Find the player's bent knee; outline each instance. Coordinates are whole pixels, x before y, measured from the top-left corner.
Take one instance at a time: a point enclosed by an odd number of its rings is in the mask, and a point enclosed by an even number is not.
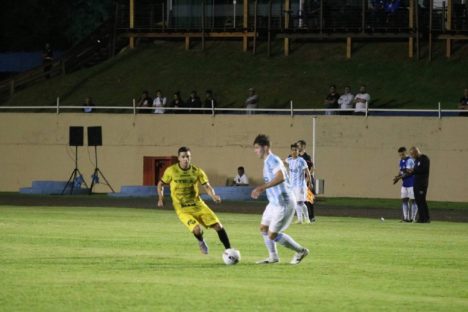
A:
[[[198,225],[197,225],[193,228],[192,232],[193,234],[198,235],[202,234],[202,230],[200,226]]]
[[[268,236],[271,240],[275,240],[278,235],[278,233],[270,232],[268,232]]]
[[[260,228],[260,232],[265,233],[269,232],[268,231],[268,226],[264,225],[260,225],[259,230]]]
[[[215,224],[211,226],[211,228],[217,231],[219,231],[223,228],[222,224],[218,223],[215,223]]]

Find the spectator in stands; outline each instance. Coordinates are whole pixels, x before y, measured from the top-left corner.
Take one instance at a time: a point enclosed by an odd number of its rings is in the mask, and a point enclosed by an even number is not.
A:
[[[176,91],[173,96],[173,99],[170,104],[170,107],[177,108],[183,108],[185,107],[184,103],[182,99],[179,91]],[[178,114],[184,113],[184,111],[180,110],[172,110],[173,113]]]
[[[148,91],[144,90],[137,104],[138,107],[145,108],[150,108],[152,105],[153,100],[152,99],[149,95]],[[141,113],[151,113],[151,111],[146,109],[138,111]]]
[[[371,99],[369,94],[367,93],[365,85],[361,85],[361,86],[358,93],[354,96],[354,100],[353,101],[355,105],[355,109],[354,114],[357,115],[365,115]]]
[[[86,113],[91,113],[93,110],[93,108],[95,105],[91,97],[90,98],[89,96],[84,99],[83,107],[83,111]]]
[[[245,108],[247,108],[247,109],[246,113],[250,115],[255,113],[252,109],[258,108],[259,98],[254,88],[249,88],[248,91],[249,91],[249,95],[245,101]]]
[[[43,51],[42,58],[43,66],[43,70],[45,74],[45,78],[48,79],[50,78],[50,71],[52,67],[54,59],[53,58],[53,52],[51,47],[49,43],[46,43],[46,44]]]
[[[340,96],[336,91],[336,86],[334,85],[330,85],[329,90],[329,94],[327,95],[325,101],[324,99],[325,108],[330,109],[336,109],[339,107],[338,104],[338,100]],[[335,113],[336,112],[330,111],[326,111],[325,115],[334,115]]]
[[[339,105],[342,110],[341,115],[352,115],[353,112],[351,110],[347,111],[348,109],[352,109],[353,107],[353,102],[354,96],[351,92],[351,88],[347,85],[344,89],[344,93],[339,97],[338,102]]]
[[[186,104],[187,107],[192,108],[201,108],[202,106],[202,104],[199,96],[198,96],[196,91],[192,91],[190,94],[190,96],[187,101]],[[201,111],[197,110],[192,110],[189,112],[197,114],[201,113]]]
[[[164,114],[166,110],[162,109],[166,106],[167,102],[167,98],[163,96],[161,90],[157,90],[156,93],[156,95],[153,101],[154,113],[157,114]]]
[[[460,116],[468,117],[468,88],[465,88],[464,91],[464,96],[460,98],[459,103],[459,107],[457,107],[461,110],[466,110],[466,112],[460,112],[459,115]]]
[[[249,185],[249,180],[245,173],[245,170],[243,166],[239,166],[238,169],[238,174],[235,176],[234,181],[234,185],[237,186],[245,186]]]
[[[210,108],[210,109],[217,106],[217,102],[216,99],[214,99],[212,90],[206,90],[205,95],[204,108]],[[211,113],[208,111],[203,111],[203,113],[207,114]]]

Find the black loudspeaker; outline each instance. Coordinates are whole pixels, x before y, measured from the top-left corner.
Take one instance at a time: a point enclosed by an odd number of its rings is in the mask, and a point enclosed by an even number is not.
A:
[[[69,146],[83,146],[84,132],[84,127],[75,127],[71,126],[70,128],[69,126]]]
[[[100,126],[95,126],[93,127],[88,127],[88,132],[87,130],[88,138],[88,146],[102,146],[102,127]]]

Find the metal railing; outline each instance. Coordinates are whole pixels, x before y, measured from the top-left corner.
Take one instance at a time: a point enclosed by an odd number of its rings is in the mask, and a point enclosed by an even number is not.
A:
[[[358,116],[364,117],[375,116],[421,116],[436,117],[440,118],[445,117],[455,117],[462,113],[468,114],[468,110],[454,109],[443,109],[440,101],[435,109],[400,109],[378,108],[367,108],[358,112],[353,108],[349,109],[333,108],[294,108],[293,101],[290,101],[290,108],[245,108],[241,107],[237,108],[217,107],[140,107],[136,105],[135,99],[132,105],[124,106],[91,106],[92,111],[101,111],[117,113],[123,112],[135,115],[140,114],[168,115],[171,114],[209,114],[213,116],[217,114],[238,114],[253,115],[257,114],[274,115],[289,115],[293,117],[297,115],[305,115]],[[56,105],[42,106],[0,106],[0,112],[17,111],[30,111],[37,112],[52,111],[58,114],[69,112],[75,112],[79,111],[85,114],[90,114],[83,111],[86,106],[72,106],[60,105],[60,99],[57,98]],[[165,112],[164,114],[154,113],[155,109],[161,110]]]

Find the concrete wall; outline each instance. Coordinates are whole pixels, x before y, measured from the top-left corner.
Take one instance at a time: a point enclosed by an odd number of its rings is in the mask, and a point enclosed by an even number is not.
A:
[[[40,113],[23,114],[3,113],[0,118],[0,191],[17,191],[19,187],[29,186],[32,180],[67,180],[74,166],[74,149],[68,146],[68,126],[102,126],[104,147],[99,147],[99,166],[115,189],[119,189],[121,185],[142,185],[143,156],[174,156],[179,146],[186,145],[192,148],[194,163],[205,169],[213,185],[224,185],[227,177],[235,175],[237,166],[243,165],[254,184],[261,181],[262,162],[256,158],[252,148],[252,141],[258,133],[270,134],[274,152],[282,156],[287,156],[290,143],[303,137],[309,144],[309,154],[312,146],[312,116],[267,116],[221,115],[214,117],[202,115],[171,115],[83,114],[64,114],[60,115]],[[317,176],[326,180],[326,196],[377,197],[393,198],[399,196],[399,186],[392,186],[391,179],[397,172],[398,155],[396,151],[399,146],[418,144],[431,159],[432,163],[429,197],[434,200],[468,201],[468,139],[468,120],[463,118],[446,118],[441,120],[434,118],[398,117],[342,117],[325,116],[317,118],[317,147],[316,154]],[[94,149],[82,146],[79,150],[79,167],[88,182],[93,169]],[[107,191],[105,187],[99,186],[96,191]]]

